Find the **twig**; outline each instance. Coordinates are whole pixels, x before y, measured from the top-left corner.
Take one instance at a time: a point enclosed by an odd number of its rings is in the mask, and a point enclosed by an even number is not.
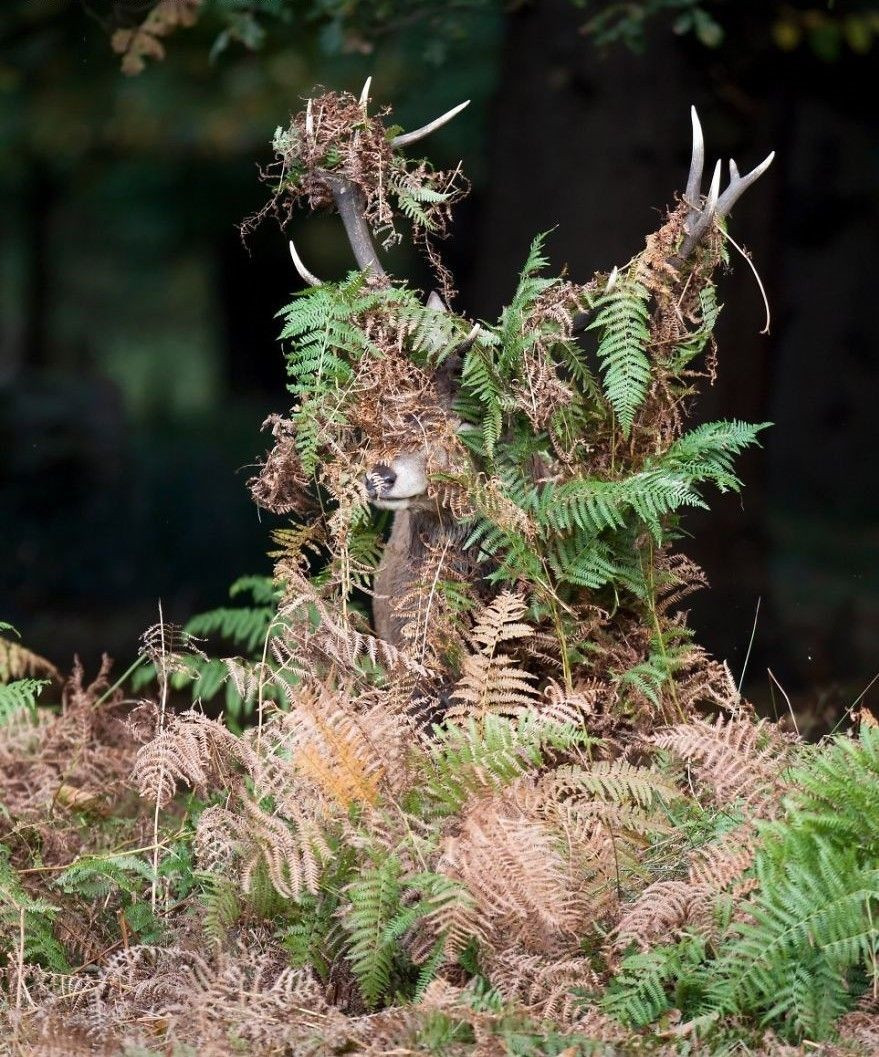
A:
[[[755,637],[762,596],[758,596],[752,628],[740,679],[737,688],[738,697],[741,698],[741,692]]]
[[[153,841],[154,847],[152,859],[151,904],[151,910],[155,915],[157,898],[159,854],[158,833],[161,791],[163,786],[165,764],[163,755],[157,787],[156,801],[153,819]],[[158,728],[159,736],[164,731],[164,721],[167,705],[168,679],[164,621],[161,599],[158,601],[159,616],[161,661],[159,674],[160,684],[160,710]]]
[[[142,664],[146,661],[146,656],[140,653],[136,659],[116,681],[113,685],[108,688],[94,703],[92,707],[96,708],[102,704],[115,690],[119,688],[126,679]]]
[[[787,704],[794,726],[794,728],[798,736],[800,735],[797,720],[788,695],[778,680],[769,668],[767,668],[767,672],[770,678],[776,685],[783,696]]]
[[[770,308],[767,295],[764,286],[757,270],[751,258],[748,254],[733,238],[723,227],[719,227],[721,234],[731,243],[744,259],[751,269],[758,285],[764,305],[766,314],[766,319],[764,327],[760,332],[762,334],[769,334],[771,318]]]
[[[16,1010],[20,1010],[21,1006],[23,983],[23,974],[25,943],[25,909],[22,907],[19,912],[19,938],[17,954],[16,978]]]
[[[872,687],[879,679],[879,672],[874,676],[864,689],[852,703],[848,710],[852,711],[865,696]]]

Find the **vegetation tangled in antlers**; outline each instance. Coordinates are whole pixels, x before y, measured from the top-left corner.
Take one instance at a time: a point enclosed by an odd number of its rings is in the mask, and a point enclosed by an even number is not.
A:
[[[184,633],[162,622],[145,636],[143,652],[160,694],[128,717],[119,688],[73,673],[56,712],[36,708],[36,695],[59,677],[53,666],[9,640],[0,647],[0,803],[6,820],[0,850],[0,911],[8,1045],[15,1054],[432,1054],[813,1053],[816,1039],[839,1056],[875,1052],[876,901],[879,896],[879,734],[866,713],[860,735],[810,747],[753,715],[726,669],[694,645],[678,604],[704,578],[674,547],[681,509],[704,504],[703,487],[739,488],[732,461],[763,428],[733,421],[685,428],[696,385],[714,376],[715,270],[723,260],[722,222],[738,195],[770,161],[720,194],[718,169],[703,203],[701,132],[694,114],[693,163],[684,198],[631,262],[582,284],[547,277],[537,239],[511,302],[497,323],[475,325],[387,277],[372,243],[403,212],[425,231],[435,230],[454,193],[450,181],[397,152],[414,141],[366,115],[367,94],[316,98],[278,137],[277,201],[338,208],[360,268],[339,283],[320,283],[293,254],[309,287],[285,309],[284,339],[295,404],[290,417],[271,420],[276,444],[252,487],[259,504],[298,518],[277,535],[275,579],[243,578],[232,590],[254,600],[198,617]],[[366,605],[388,551],[368,500],[386,498],[398,523],[417,509],[431,537],[393,559],[406,563],[408,589],[392,600],[399,635],[377,636]],[[229,687],[224,721],[168,709],[169,690],[188,685],[200,702]],[[423,459],[424,491],[394,499],[391,469],[402,455]],[[222,637],[244,656],[209,659],[192,635]]]

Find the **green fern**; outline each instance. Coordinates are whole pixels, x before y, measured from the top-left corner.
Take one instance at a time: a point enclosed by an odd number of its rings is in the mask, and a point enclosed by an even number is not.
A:
[[[54,933],[54,921],[59,912],[59,908],[46,900],[35,898],[26,891],[18,873],[9,861],[7,849],[0,844],[0,965],[8,965],[22,946],[24,961],[43,965],[57,973],[66,973],[71,971],[66,952]]]
[[[625,437],[629,436],[636,412],[644,402],[651,377],[651,372],[647,349],[650,340],[649,321],[649,291],[640,283],[621,278],[612,291],[603,295],[596,305],[597,315],[588,328],[600,331],[597,353],[601,367],[604,390],[608,401],[613,409]]]
[[[755,864],[759,887],[745,908],[752,921],[739,927],[738,934],[721,953],[717,968],[718,986],[727,992],[727,1009],[752,1013],[781,1028],[790,1038],[829,1038],[834,1020],[854,1003],[858,981],[877,980],[879,933],[879,729],[864,727],[857,742],[843,736],[807,755],[807,765],[793,773],[794,788],[783,820],[764,827],[764,840]]]
[[[184,635],[194,639],[219,639],[244,653],[244,658],[207,657],[200,651],[183,653],[181,664],[173,669],[170,675],[170,684],[174,690],[189,690],[193,702],[213,702],[222,691],[225,695],[225,715],[234,726],[247,721],[254,709],[254,694],[242,695],[230,673],[230,666],[235,664],[243,671],[248,668],[249,662],[260,663],[267,638],[278,619],[277,608],[280,593],[272,578],[249,574],[236,580],[228,590],[232,599],[248,594],[255,604],[251,606],[220,607],[192,617],[184,627]],[[132,685],[135,690],[155,680],[156,670],[154,664],[145,664],[132,677]],[[264,681],[264,699],[278,700],[281,695],[280,683]]]
[[[713,999],[710,993],[712,981],[706,962],[706,946],[704,938],[688,936],[676,944],[658,946],[647,952],[629,955],[622,960],[619,972],[610,983],[600,1001],[601,1009],[628,1027],[642,1027],[655,1023],[663,1014],[678,1008],[685,1020],[714,1011]]]
[[[854,1005],[859,993],[876,984],[879,947],[879,730],[865,727],[857,741],[842,736],[805,753],[805,764],[790,776],[794,786],[781,819],[763,825],[755,866],[757,889],[738,909],[737,923],[719,922],[720,940],[712,947],[693,937],[624,959],[601,1004],[625,1024],[643,1026],[675,1007],[688,1018],[723,1013],[771,1027],[793,1041],[805,1038],[817,1041],[830,1038],[839,1016]]]
[[[389,182],[389,188],[395,196],[399,210],[415,226],[430,232],[437,231],[436,210],[424,207],[439,206],[449,202],[453,195],[436,189],[430,182],[418,183],[407,177],[404,171],[395,174]]]
[[[785,861],[777,861],[774,855],[763,853],[756,862],[760,891],[746,907],[753,922],[740,925],[740,937],[731,944],[717,965],[718,985],[728,992],[729,1010],[761,1013],[763,1022],[779,1024],[788,1036],[827,1039],[836,1018],[852,1004],[851,974],[858,966],[874,973],[879,942],[879,866],[860,866],[855,848],[839,848],[811,836],[787,832],[783,841]]]
[[[374,1009],[389,991],[394,963],[399,948],[393,931],[390,927],[400,912],[400,902],[402,894],[400,862],[392,856],[388,856],[379,864],[362,870],[359,877],[346,888],[349,904],[344,924],[349,935],[347,955],[366,1005]]]
[[[435,729],[431,749],[432,766],[426,789],[427,795],[442,811],[455,812],[472,796],[496,792],[520,776],[542,765],[546,749],[567,750],[588,746],[592,740],[583,728],[556,722],[531,712],[517,720],[489,713],[478,723],[472,719],[464,726],[451,725]]]
[[[545,235],[539,235],[533,240],[513,298],[503,310],[497,327],[486,328],[465,358],[461,378],[464,392],[461,408],[465,416],[477,421],[481,428],[480,454],[490,460],[494,457],[507,416],[516,407],[509,393],[513,383],[520,377],[523,358],[537,343],[543,334],[532,323],[530,316],[540,295],[556,284],[559,280],[543,278],[538,273],[548,264],[542,253]],[[473,445],[475,437],[463,437]]]
[[[33,712],[36,708],[37,700],[44,688],[49,684],[50,680],[27,678],[4,684],[0,683],[0,728],[24,713]]]
[[[771,423],[751,424],[736,420],[711,422],[698,426],[675,442],[658,462],[665,470],[682,475],[691,485],[704,481],[712,482],[721,492],[741,490],[741,481],[732,471],[734,457],[757,442],[758,434],[769,427]]]
[[[284,316],[285,322],[280,338],[288,342],[287,371],[290,378],[289,388],[299,402],[293,418],[296,423],[296,444],[305,473],[312,474],[318,466],[322,432],[330,421],[339,424],[345,422],[338,395],[354,382],[353,364],[372,350],[371,342],[355,322],[357,315],[381,302],[382,294],[365,287],[365,274],[357,272],[338,284],[327,283],[301,291],[279,314]]]
[[[202,927],[206,937],[219,947],[227,944],[230,931],[238,922],[242,913],[238,887],[230,879],[214,873],[200,875],[202,890],[199,899]]]

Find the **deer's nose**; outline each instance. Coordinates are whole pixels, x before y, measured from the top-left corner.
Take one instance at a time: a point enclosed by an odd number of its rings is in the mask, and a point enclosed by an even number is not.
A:
[[[383,497],[391,489],[396,481],[397,475],[391,468],[384,464],[376,464],[364,479],[364,485],[368,498],[372,500]]]

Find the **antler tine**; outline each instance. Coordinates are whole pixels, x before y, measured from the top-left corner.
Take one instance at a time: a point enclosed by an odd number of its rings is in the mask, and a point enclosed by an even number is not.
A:
[[[740,176],[734,160],[730,159],[730,184],[717,201],[716,214],[720,219],[726,216],[747,188],[753,184],[770,166],[774,160],[775,152],[773,151],[757,166],[744,176]]]
[[[290,253],[297,272],[302,279],[311,286],[321,286],[323,282],[306,268],[297,251],[292,238],[289,242]]]
[[[415,130],[398,135],[391,140],[391,146],[395,148],[402,147],[420,140],[424,138],[453,119],[459,113],[469,105],[470,100],[466,100],[434,120]]]
[[[365,112],[368,102],[372,78],[371,74],[366,80],[361,91],[359,99],[359,103]]]
[[[469,349],[473,344],[481,331],[481,324],[477,323],[476,322],[463,340],[461,344],[465,349]]]
[[[693,137],[691,161],[685,192],[685,200],[690,208],[689,221],[697,214],[701,195],[701,187],[704,163],[704,137],[696,108],[693,104],[691,108],[691,116]]]

